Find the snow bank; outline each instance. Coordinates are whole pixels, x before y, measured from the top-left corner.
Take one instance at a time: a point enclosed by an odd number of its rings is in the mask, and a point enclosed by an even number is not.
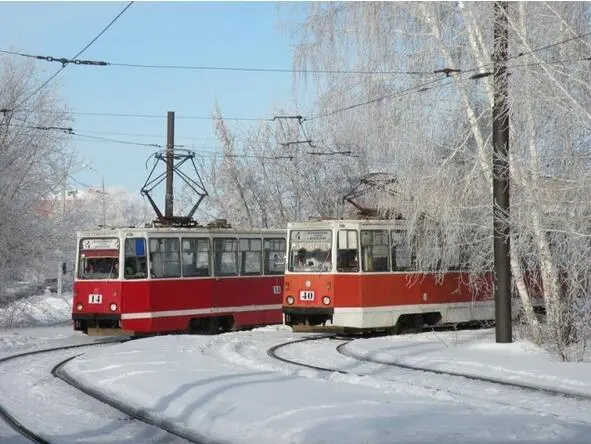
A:
[[[41,295],[36,295],[21,299],[15,301],[5,308],[0,308],[0,328],[4,328],[27,327],[39,325],[52,325],[67,322],[71,320],[71,310],[72,292],[64,293],[60,299],[54,294],[48,293]]]

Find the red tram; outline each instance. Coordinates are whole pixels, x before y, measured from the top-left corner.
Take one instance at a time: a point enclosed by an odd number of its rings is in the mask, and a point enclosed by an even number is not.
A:
[[[390,220],[327,220],[288,223],[288,267],[285,273],[283,311],[285,322],[295,330],[315,330],[360,331],[382,330],[397,333],[409,328],[420,330],[425,325],[458,324],[494,320],[495,314],[492,290],[492,275],[482,275],[484,290],[477,292],[468,283],[468,272],[457,270],[426,272],[416,268],[406,237],[404,221]]]
[[[77,249],[72,314],[74,329],[90,335],[127,335],[134,336],[177,332],[209,333],[278,323],[282,321],[281,307],[286,245],[286,231],[266,229],[256,230],[241,230],[230,228],[195,227],[191,228],[107,228],[77,233]]]

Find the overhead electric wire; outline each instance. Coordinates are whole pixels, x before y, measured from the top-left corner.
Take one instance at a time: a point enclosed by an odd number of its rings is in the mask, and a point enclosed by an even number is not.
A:
[[[308,118],[303,119],[303,121],[309,121],[333,115],[341,112],[379,102],[383,100],[407,95],[414,92],[421,92],[424,90],[433,88],[426,88],[429,84],[437,83],[444,79],[449,78],[451,73],[459,73],[459,75],[472,72],[480,71],[494,64],[492,62],[487,64],[464,70],[460,69],[443,69],[437,71],[446,74],[446,76],[435,79],[424,84],[391,93],[372,99],[362,102],[340,108]],[[517,54],[508,58],[507,60],[512,60],[534,53],[590,36],[591,32],[587,32],[564,40],[525,52]],[[474,76],[463,79],[464,80],[477,79],[483,76]],[[493,73],[484,73],[485,77]],[[438,87],[447,85],[438,85]],[[542,64],[542,61],[537,64]]]
[[[327,69],[308,69],[286,68],[270,68],[248,67],[226,66],[196,65],[177,65],[155,64],[124,63],[103,61],[81,60],[76,59],[80,53],[72,58],[56,57],[41,55],[37,55],[0,49],[1,54],[2,53],[52,62],[62,63],[63,65],[70,64],[101,66],[109,66],[152,69],[190,70],[205,71],[223,71],[246,72],[275,73],[288,73],[292,74],[296,73],[313,74],[347,74],[370,75],[430,75],[435,71],[388,70],[360,70],[338,69],[333,70]]]
[[[148,118],[155,118],[162,119],[166,118],[166,114],[153,114],[131,113],[118,113],[96,112],[85,112],[67,111],[68,114],[75,115],[97,116],[102,117]],[[222,117],[220,118],[224,120],[241,121],[272,121],[272,118],[241,117]],[[175,119],[198,120],[209,120],[216,119],[216,117],[210,116],[199,116],[175,115]],[[54,112],[50,111],[41,110],[37,112]]]
[[[24,125],[9,125],[16,128],[25,128],[46,131],[59,131],[71,136],[87,139],[87,141],[104,141],[114,143],[144,147],[157,148],[166,149],[165,145],[153,143],[147,143],[125,140],[116,139],[101,137],[84,134],[68,127],[47,126],[39,126],[23,124]],[[213,150],[216,147],[207,148],[203,149],[196,154],[206,157],[250,158],[258,158],[270,160],[280,160],[284,159],[293,160],[293,158],[300,156],[286,155],[280,155],[276,156],[268,155],[260,155],[239,153],[235,154],[226,154],[222,151],[223,147],[220,146],[220,151]],[[343,154],[336,152],[323,153],[321,152],[307,152],[303,154],[313,155],[317,156]],[[186,145],[173,145],[177,148],[186,148]]]
[[[521,52],[515,55],[507,57],[506,61],[512,60],[541,51],[577,40],[591,36],[591,31],[586,33],[580,34],[564,40],[550,44],[524,52]],[[460,71],[464,73],[477,71],[486,68],[493,66],[493,62],[491,62],[486,64],[465,70]],[[547,63],[554,63],[552,62],[541,61],[535,63],[541,65]],[[514,67],[518,67],[520,65],[513,65]],[[507,68],[511,68],[511,65],[508,65]]]
[[[103,137],[95,136],[81,133],[74,131],[72,131],[67,134],[74,136],[93,140],[110,142],[114,143],[132,145],[148,147],[161,148],[166,148],[165,144],[149,143],[137,142]],[[179,148],[185,148],[185,145],[176,145],[175,143],[174,147]]]
[[[78,57],[100,37],[131,5],[133,0],[98,35],[77,54],[70,59],[29,54],[16,51],[0,50],[3,53],[49,61],[62,63],[62,68],[49,79],[47,83],[55,76],[68,64],[79,64],[101,66],[113,66],[150,69],[201,70],[226,71],[249,72],[290,73],[343,74],[376,75],[428,75],[436,73],[447,73],[471,72],[491,66],[493,62],[466,70],[447,68],[428,71],[394,70],[376,71],[378,70],[316,69],[272,68],[223,66],[197,65],[178,65],[129,63],[101,61],[78,60]],[[507,60],[510,60],[548,49],[590,36],[591,32],[587,32],[539,48],[509,56]]]
[[[73,55],[72,59],[77,59],[81,55],[104,34],[125,12],[135,1],[130,1],[116,17],[112,19],[110,23],[106,26],[88,43],[74,56]],[[16,108],[21,106],[40,91],[46,86],[58,75],[64,70],[68,63],[64,63],[56,72],[41,85],[24,99]]]
[[[420,93],[425,86],[438,82],[442,79],[450,77],[450,74],[458,74],[480,71],[491,66],[493,62],[464,70],[460,69],[448,68],[439,69],[432,72],[422,72],[422,74],[443,73],[446,77],[441,77],[417,87],[409,88],[326,113],[311,117],[303,120],[312,120],[373,103],[389,98],[407,94],[415,91]],[[415,74],[419,71],[391,71],[387,72],[332,70],[293,70],[268,68],[213,67],[209,66],[196,67],[185,66],[186,69],[226,69],[240,71],[246,70],[280,72],[313,72],[338,73],[393,74],[398,73]],[[590,36],[591,31],[538,48],[511,56],[506,60],[511,60]],[[103,34],[133,3],[132,1],[87,45],[75,56],[70,60],[65,61],[69,63],[108,64],[107,62],[80,61],[76,59]],[[165,117],[160,115],[109,113],[95,113],[71,112],[71,114],[122,117],[160,118]],[[66,60],[43,56],[35,56],[18,52],[0,50],[1,52],[28,57],[40,58],[52,61],[61,61]],[[182,65],[150,65],[128,64],[115,64],[121,66],[172,68],[182,68]],[[274,119],[256,118],[227,117],[223,120],[248,121],[270,121]],[[28,97],[23,103],[35,94],[53,79],[67,65],[63,63],[63,67]],[[205,120],[211,120],[215,117],[197,116],[176,116],[180,119]],[[471,79],[476,79],[493,74],[487,72],[475,75]],[[551,60],[549,63],[558,63]],[[517,67],[522,65],[512,65]],[[542,64],[546,62],[538,62]]]
[[[426,91],[430,85],[441,82],[449,77],[440,77],[416,86],[415,86],[383,95],[373,99],[350,105],[327,112],[303,119],[302,121],[310,121],[322,118],[370,104],[379,102],[386,99],[391,98],[404,96],[412,93]]]
[[[347,74],[370,75],[426,75],[433,74],[433,71],[407,71],[401,70],[389,71],[374,71],[352,70],[333,70],[311,69],[266,68],[231,67],[229,66],[197,66],[175,65],[140,64],[126,63],[106,62],[108,66],[114,66],[138,68],[163,69],[173,69],[227,71],[250,72],[285,73],[328,74]]]
[[[452,85],[456,83],[488,76],[493,73],[484,72],[459,80],[453,75],[455,82],[430,86],[438,83],[454,74],[462,75],[470,72],[481,71],[493,63],[490,63],[465,70],[450,68],[445,68],[421,74],[445,74],[445,75],[416,86],[389,93],[373,99],[350,105],[306,118],[300,118],[300,127],[302,122],[318,119],[363,106],[379,102],[386,99],[400,97],[433,89]],[[197,69],[208,69],[241,71],[300,72],[337,73],[380,74],[391,74],[398,73],[415,74],[420,72],[400,71],[381,72],[365,71],[323,70],[294,70],[267,68],[211,67],[206,66],[196,67],[171,65],[111,64],[119,66],[142,67],[146,68]],[[110,63],[104,62],[82,61],[76,59],[90,46],[133,4],[133,0],[101,32],[75,56],[70,60],[60,59],[44,56],[38,56],[2,50],[0,52],[8,53],[22,56],[62,62],[63,67],[25,100],[25,101],[35,94],[64,69],[67,64],[72,63],[82,64],[105,65]],[[590,36],[591,32],[587,32],[564,40],[509,57],[507,60],[511,60]],[[159,118],[164,118],[164,115],[114,113],[70,112],[70,114],[100,116],[123,117]],[[136,142],[132,142],[86,135],[78,133],[71,133],[79,137],[143,146],[162,147],[158,144],[147,144]],[[274,121],[276,118],[228,117],[220,117],[225,120],[246,121]],[[216,119],[218,117],[194,116],[175,116],[179,119],[206,120]],[[575,61],[591,60],[590,57]],[[511,65],[515,67],[530,65],[526,64],[523,65]],[[551,61],[550,63],[559,63],[562,61]],[[537,62],[541,64],[546,62]]]
[[[151,133],[120,132],[116,131],[99,130],[79,129],[78,131],[85,134],[110,135],[132,137],[142,137],[156,139],[164,137],[161,134]],[[219,139],[215,137],[207,137],[185,136],[175,135],[175,139],[179,139],[195,141],[218,141]],[[233,141],[255,144],[265,144],[269,142],[265,140],[257,140],[245,138],[234,138]]]

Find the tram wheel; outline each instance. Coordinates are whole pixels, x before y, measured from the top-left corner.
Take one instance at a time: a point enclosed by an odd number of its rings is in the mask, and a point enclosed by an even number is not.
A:
[[[219,318],[217,317],[213,317],[215,318],[210,318],[207,323],[207,328],[205,332],[205,334],[210,335],[214,335],[219,333],[220,325]]]

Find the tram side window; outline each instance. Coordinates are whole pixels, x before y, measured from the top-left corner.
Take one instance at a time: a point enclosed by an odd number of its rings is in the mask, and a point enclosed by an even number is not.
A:
[[[147,265],[146,244],[146,240],[142,238],[127,238],[125,241],[125,252],[124,275],[124,279],[142,279],[147,277]]]
[[[184,277],[191,277],[210,276],[210,246],[209,239],[205,238],[182,238],[182,272]]]
[[[258,275],[262,274],[262,239],[250,239],[240,238],[241,268],[241,275]]]
[[[388,258],[388,230],[361,230],[361,240],[363,264],[363,272],[387,272],[390,270]]]
[[[412,261],[410,248],[405,231],[403,230],[391,230],[391,249],[392,271],[406,271],[412,269],[413,261]]]
[[[264,273],[267,275],[277,275],[285,273],[285,262],[286,240],[279,238],[266,238],[264,241]]]
[[[178,238],[153,238],[149,240],[150,250],[150,269],[152,278],[163,278],[180,277],[180,243]]]
[[[234,276],[238,275],[238,248],[237,240],[232,238],[216,238],[214,241],[214,274],[220,276]]]
[[[339,230],[337,242],[337,272],[359,272],[358,247],[358,239],[356,230]]]

